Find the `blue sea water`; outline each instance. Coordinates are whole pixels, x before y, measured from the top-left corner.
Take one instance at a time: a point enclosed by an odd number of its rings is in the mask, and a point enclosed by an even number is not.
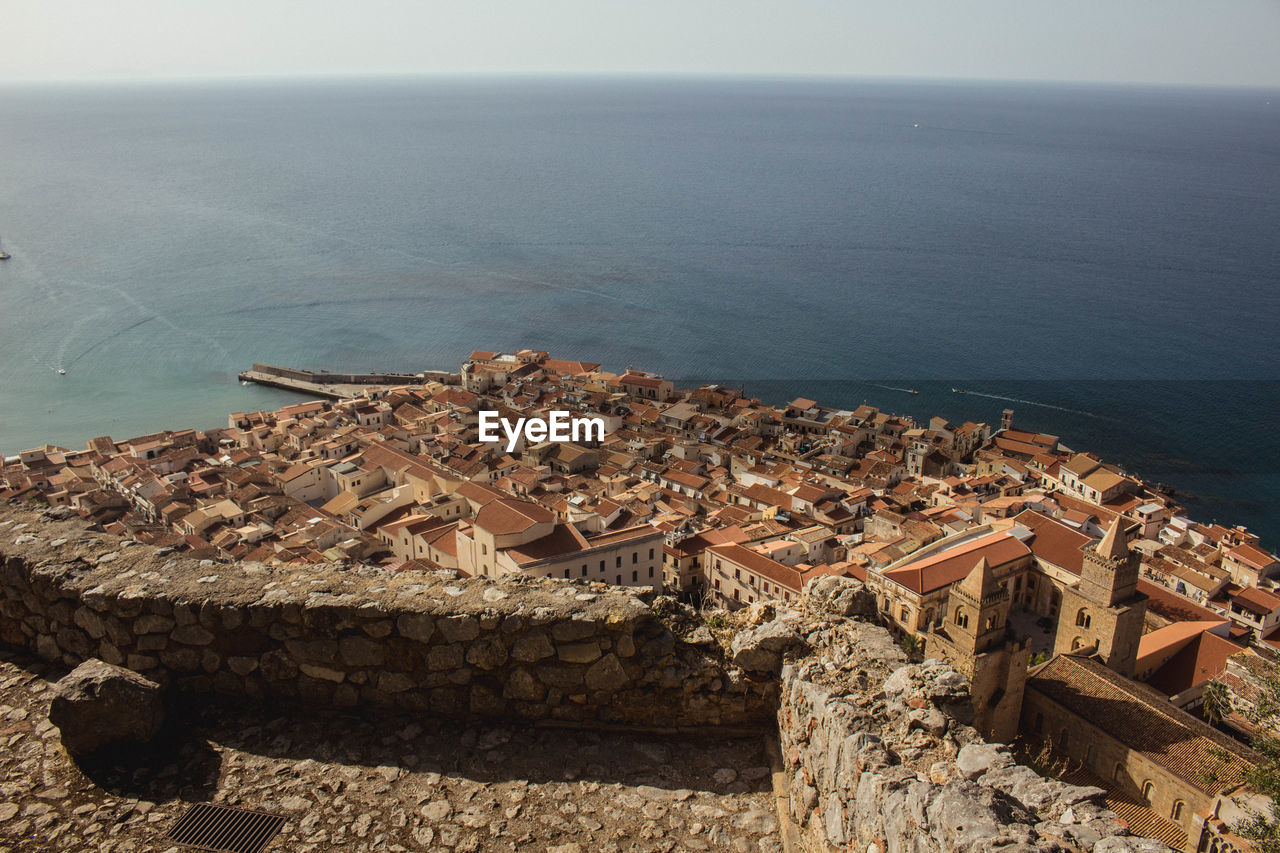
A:
[[[779,401],[799,393],[845,406],[865,401],[896,412],[993,421],[1009,405],[1019,426],[1048,432],[1194,494],[1196,516],[1247,524],[1280,545],[1280,458],[1273,433],[1280,405],[1280,91],[841,80],[427,78],[423,79],[0,87],[0,239],[13,258],[0,265],[0,452],[47,442],[79,447],[88,437],[224,424],[226,412],[279,406],[293,397],[234,380],[253,360],[337,370],[455,368],[470,350],[534,347],[619,368],[632,364],[680,377],[746,384],[748,392]]]

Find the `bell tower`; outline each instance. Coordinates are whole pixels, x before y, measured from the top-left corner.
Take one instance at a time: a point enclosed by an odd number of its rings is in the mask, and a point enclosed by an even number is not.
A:
[[[1129,678],[1133,675],[1145,614],[1147,597],[1137,590],[1140,558],[1129,549],[1123,519],[1118,517],[1103,539],[1084,554],[1080,582],[1064,591],[1055,641],[1055,655],[1092,650],[1109,668]]]
[[[1030,652],[1029,642],[1011,639],[1007,626],[1011,602],[1008,590],[997,578],[984,556],[965,578],[951,587],[943,624],[928,635],[926,653],[933,653],[933,648],[958,670],[968,676],[974,713],[974,725],[988,740],[1007,743],[1016,735],[1021,709]]]
[[[964,579],[951,588],[948,604],[950,623],[947,630],[957,648],[972,656],[999,646],[1004,641],[1010,604],[1008,592],[996,580],[988,562],[984,556]]]

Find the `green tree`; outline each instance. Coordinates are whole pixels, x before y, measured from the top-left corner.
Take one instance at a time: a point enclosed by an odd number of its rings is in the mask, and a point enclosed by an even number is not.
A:
[[[1226,685],[1218,681],[1211,681],[1205,688],[1203,695],[1203,713],[1206,720],[1213,725],[1217,725],[1233,711],[1233,707],[1229,690]]]
[[[1252,745],[1262,758],[1250,772],[1248,780],[1251,789],[1271,800],[1265,808],[1253,811],[1250,816],[1233,827],[1234,831],[1251,842],[1258,853],[1280,853],[1280,737],[1275,733],[1280,732],[1280,664],[1253,657],[1247,665],[1254,675],[1249,706],[1237,709],[1256,727]],[[1226,701],[1226,711],[1230,712],[1232,703],[1229,694]]]

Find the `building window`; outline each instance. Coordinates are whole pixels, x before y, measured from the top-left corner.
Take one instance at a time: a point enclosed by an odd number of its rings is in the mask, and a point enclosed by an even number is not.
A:
[[[581,568],[581,576],[585,577],[588,572],[588,568],[587,564],[583,564]]]
[[[621,568],[623,561],[621,554],[616,557],[616,568]]]
[[[962,628],[967,628],[968,624],[968,617],[962,607],[957,607],[954,616],[954,621],[956,625]]]
[[[600,570],[602,573],[605,571],[606,565],[605,561],[601,559],[600,564]]]
[[[633,552],[632,555],[632,563],[634,564],[638,562],[638,552]]]
[[[1181,800],[1177,800],[1173,805],[1170,816],[1173,821],[1180,821],[1182,817],[1184,809],[1184,802]]]
[[[486,555],[487,553],[487,545],[483,543],[481,545],[481,551],[482,555]]]
[[[616,580],[616,585],[622,585],[622,575],[617,575]]]
[[[1082,608],[1078,611],[1076,618],[1076,626],[1087,628],[1091,626],[1091,618],[1086,609]]]
[[[651,561],[654,557],[654,549],[650,547],[648,557]]]
[[[1149,804],[1151,803],[1154,791],[1154,786],[1152,781],[1148,780],[1143,783],[1141,790],[1142,797]]]
[[[567,579],[570,577],[570,570],[565,568],[564,573],[564,578]]]
[[[654,569],[651,565],[649,568],[649,577],[652,578],[654,577]]]
[[[719,590],[720,588],[720,580],[716,578],[713,582],[713,585],[714,589]]]
[[[735,579],[740,580],[741,576],[740,569],[735,569],[734,571],[734,575]]]
[[[736,600],[740,600],[740,595],[739,590],[735,588],[733,591],[733,598]]]
[[[1097,754],[1096,745],[1091,743],[1088,747],[1086,753],[1085,762],[1086,766],[1091,768],[1095,763]]]
[[[638,571],[633,571],[632,574],[632,583],[634,583],[638,582]]]

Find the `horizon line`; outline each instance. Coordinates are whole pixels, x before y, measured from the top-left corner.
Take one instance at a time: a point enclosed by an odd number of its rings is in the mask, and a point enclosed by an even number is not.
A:
[[[423,79],[518,80],[735,80],[769,82],[860,82],[1007,85],[1027,85],[1136,88],[1263,91],[1280,91],[1280,83],[1206,82],[1084,78],[944,76],[850,72],[754,71],[649,71],[621,70],[493,71],[459,70],[304,71],[292,72],[227,72],[170,74],[101,72],[62,76],[9,78],[0,82],[0,89],[52,85],[139,85],[242,83],[408,80]]]

